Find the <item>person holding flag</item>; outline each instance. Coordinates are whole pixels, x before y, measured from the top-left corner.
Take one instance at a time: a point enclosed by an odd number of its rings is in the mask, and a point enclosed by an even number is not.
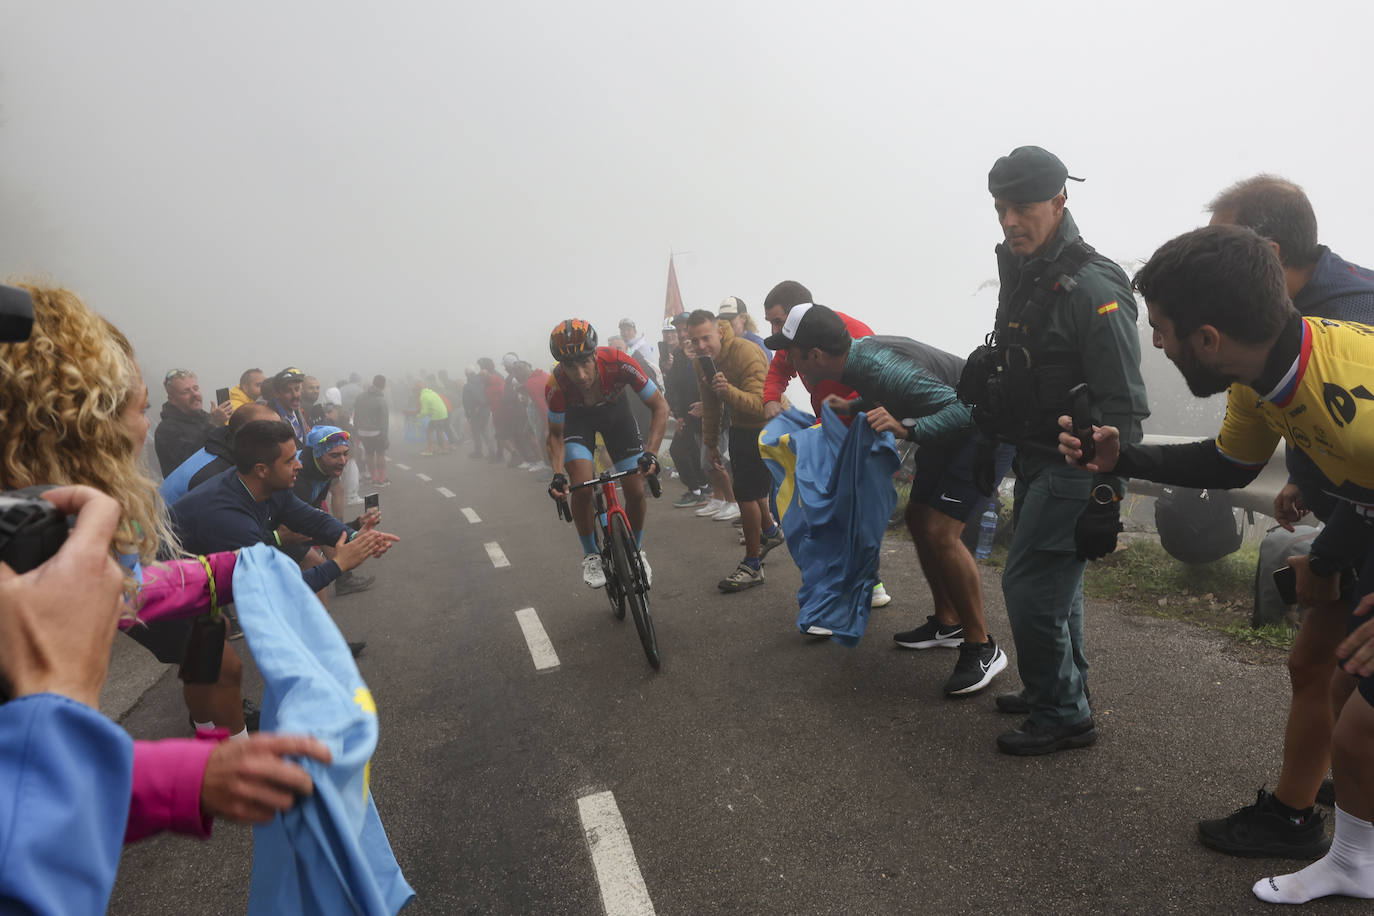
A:
[[[786,351],[788,360],[811,389],[824,382],[838,382],[858,393],[853,401],[837,394],[828,395],[824,404],[837,414],[857,415],[863,411],[872,430],[917,443],[916,473],[905,517],[916,546],[918,560],[930,586],[938,613],[952,611],[962,628],[959,659],[943,690],[947,696],[964,696],[981,691],[1007,666],[1007,658],[987,630],[977,565],[961,539],[965,521],[986,502],[972,482],[976,439],[969,409],[957,397],[955,386],[964,363],[960,358],[909,338],[889,336],[852,338],[843,318],[824,305],[805,303],[792,306],[780,330],[765,341],[770,350]],[[1001,454],[1002,470],[1010,463],[1010,455]],[[937,629],[934,616],[926,627]]]

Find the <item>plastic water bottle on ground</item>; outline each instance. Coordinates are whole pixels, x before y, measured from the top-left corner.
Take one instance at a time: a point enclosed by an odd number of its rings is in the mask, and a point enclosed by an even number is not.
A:
[[[988,558],[991,553],[998,522],[998,516],[993,503],[989,503],[988,507],[981,517],[979,536],[975,553],[975,557],[980,560]]]

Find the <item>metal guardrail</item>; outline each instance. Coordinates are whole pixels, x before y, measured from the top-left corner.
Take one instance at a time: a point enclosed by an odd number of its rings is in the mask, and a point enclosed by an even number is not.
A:
[[[1284,450],[1281,446],[1275,452],[1257,478],[1244,488],[1227,491],[1235,508],[1250,509],[1256,513],[1272,517],[1274,500],[1287,481],[1288,476],[1285,464]],[[1149,481],[1131,478],[1127,492],[1158,497],[1162,492],[1164,485]],[[1184,437],[1160,435],[1144,435],[1143,444],[1158,445],[1196,442],[1198,437]]]

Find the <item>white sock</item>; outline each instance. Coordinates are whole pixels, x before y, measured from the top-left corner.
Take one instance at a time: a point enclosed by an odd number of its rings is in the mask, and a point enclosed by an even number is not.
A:
[[[193,722],[194,726],[197,731],[206,731],[213,730],[215,726],[213,721],[203,722]]]
[[[1374,824],[1350,815],[1337,806],[1335,810],[1335,829],[1332,844],[1326,856],[1300,871],[1286,875],[1261,879],[1251,888],[1258,898],[1271,903],[1301,904],[1324,896],[1337,895],[1374,900]]]
[[[249,733],[246,726],[238,733],[230,736],[228,740],[248,740],[249,737]]]

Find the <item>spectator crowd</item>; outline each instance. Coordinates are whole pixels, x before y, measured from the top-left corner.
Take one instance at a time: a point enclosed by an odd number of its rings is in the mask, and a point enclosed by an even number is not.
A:
[[[1326,524],[1308,556],[1290,560],[1306,615],[1291,656],[1292,698],[1278,785],[1230,815],[1198,823],[1200,842],[1225,854],[1311,860],[1300,872],[1258,880],[1253,893],[1270,902],[1297,903],[1333,894],[1374,899],[1374,580],[1374,422],[1365,385],[1374,353],[1374,275],[1319,245],[1311,205],[1297,185],[1265,174],[1228,188],[1211,202],[1212,225],[1167,241],[1133,279],[1085,242],[1067,207],[1068,169],[1048,150],[1023,146],[996,161],[987,180],[1003,239],[996,252],[1002,288],[986,343],[966,359],[827,306],[794,279],[773,285],[756,315],[741,297],[664,317],[655,343],[628,317],[602,345],[589,322],[571,318],[553,330],[547,371],[512,353],[475,360],[460,382],[442,371],[398,381],[354,374],[328,387],[298,367],[246,369],[208,403],[194,368],[166,371],[153,444],[160,482],[140,459],[149,431],[149,395],[130,339],[68,289],[33,284],[1,288],[0,487],[11,492],[0,516],[7,545],[43,505],[75,522],[60,548],[25,568],[0,567],[0,673],[3,677],[8,860],[0,870],[0,910],[97,913],[106,905],[122,845],[165,830],[208,838],[214,819],[265,824],[314,789],[305,762],[329,762],[330,749],[310,736],[258,732],[260,709],[243,692],[242,634],[231,611],[240,552],[266,544],[326,607],[378,584],[364,569],[397,545],[373,496],[386,485],[393,435],[411,439],[425,458],[468,450],[469,459],[552,476],[550,495],[563,499],[598,466],[659,473],[659,445],[671,439],[664,466],[682,485],[671,506],[692,512],[730,545],[717,590],[771,603],[764,562],[787,542],[782,495],[760,440],[783,414],[866,441],[910,444],[915,472],[903,518],[930,591],[932,614],[892,637],[903,650],[956,649],[945,696],[980,694],[1014,662],[985,619],[981,576],[963,538],[1011,473],[1013,530],[1001,583],[1020,688],[992,700],[1019,723],[996,737],[997,750],[1019,758],[1090,747],[1097,741],[1083,631],[1085,565],[1114,551],[1129,477],[1202,487],[1244,486],[1284,438],[1291,477],[1274,512],[1287,525],[1311,511]],[[117,632],[178,669],[189,737],[137,742],[95,710]],[[1148,405],[1139,367],[1138,292],[1154,337],[1197,396],[1228,392],[1228,417],[1216,439],[1164,447],[1140,444]],[[572,495],[585,584],[601,586],[586,499]],[[862,572],[863,612],[892,602],[874,559]],[[643,491],[626,478],[627,509],[637,539],[646,525]],[[785,395],[794,378],[808,395],[809,417]],[[819,622],[803,628],[810,639],[841,635]],[[1334,837],[1328,837],[1319,797],[1334,808]],[[842,539],[854,519],[831,521]]]

